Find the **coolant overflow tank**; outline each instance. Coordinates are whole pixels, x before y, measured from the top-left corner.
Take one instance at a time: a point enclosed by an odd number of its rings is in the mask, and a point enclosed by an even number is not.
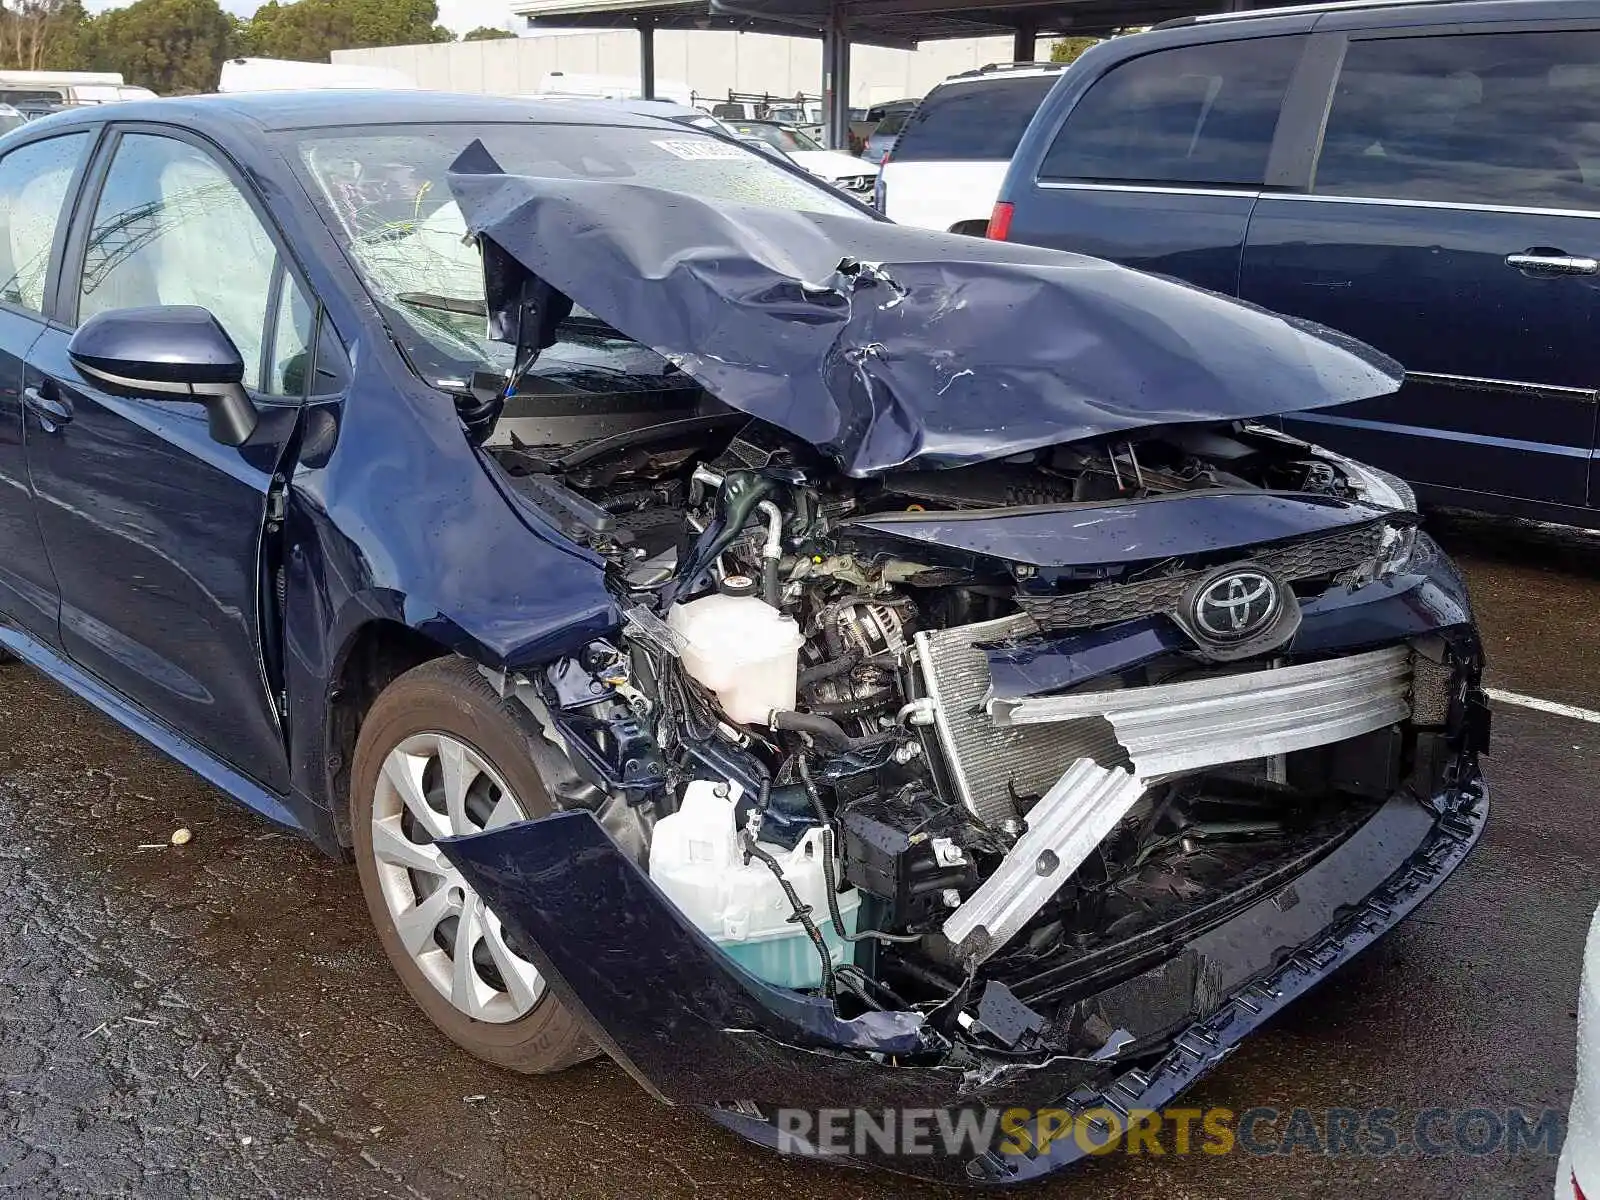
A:
[[[797,622],[756,597],[716,594],[670,608],[667,623],[683,640],[682,663],[690,676],[714,692],[727,716],[739,724],[765,724],[772,710],[792,710],[796,704],[799,654],[803,641]]]
[[[654,828],[649,859],[649,877],[700,930],[750,973],[771,984],[791,988],[816,988],[822,984],[821,960],[813,943],[793,919],[794,909],[775,874],[758,859],[745,864],[735,823],[735,811],[741,793],[737,786],[696,780],[687,786],[678,811],[661,819]],[[780,864],[783,874],[823,935],[834,966],[850,960],[852,944],[838,937],[829,915],[821,829],[810,829],[792,852],[767,843],[757,843]],[[861,894],[849,888],[836,896],[846,932],[855,933]]]

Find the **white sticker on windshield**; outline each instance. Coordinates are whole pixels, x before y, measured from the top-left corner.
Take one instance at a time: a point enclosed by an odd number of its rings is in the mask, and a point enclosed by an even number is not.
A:
[[[720,142],[712,138],[696,138],[692,139],[666,139],[653,141],[653,145],[681,159],[693,161],[720,160],[736,160],[745,157],[746,153],[737,146]]]

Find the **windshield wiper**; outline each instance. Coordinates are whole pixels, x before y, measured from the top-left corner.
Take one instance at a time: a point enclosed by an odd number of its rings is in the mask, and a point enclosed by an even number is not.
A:
[[[394,295],[397,301],[417,308],[486,318],[489,314],[485,300],[471,298],[451,297],[422,292],[405,292]]]

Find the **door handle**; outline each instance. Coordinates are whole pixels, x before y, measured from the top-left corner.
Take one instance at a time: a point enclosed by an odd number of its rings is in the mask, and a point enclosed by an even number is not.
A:
[[[1513,254],[1504,259],[1507,265],[1526,274],[1554,276],[1586,276],[1600,274],[1600,261],[1593,257],[1569,255],[1555,251],[1530,250],[1519,254]]]
[[[58,427],[72,421],[73,409],[69,402],[38,387],[25,387],[22,393],[23,405],[35,413],[46,430],[52,432]]]

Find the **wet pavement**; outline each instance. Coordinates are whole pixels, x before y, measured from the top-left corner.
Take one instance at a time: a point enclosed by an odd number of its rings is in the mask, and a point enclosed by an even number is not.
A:
[[[778,1159],[648,1097],[604,1060],[550,1078],[525,1079],[474,1063],[429,1028],[392,979],[370,934],[353,872],[264,824],[31,671],[0,667],[0,1196],[301,1197],[809,1196],[843,1198],[954,1195],[897,1179]],[[1492,820],[1479,850],[1418,916],[1259,1034],[1185,1098],[1193,1107],[1398,1110],[1398,1128],[1424,1109],[1564,1110],[1571,1088],[1575,996],[1584,931],[1600,894],[1600,804],[1589,781],[1600,757],[1600,726],[1501,705],[1496,715]],[[1445,522],[1442,538],[1467,569],[1493,658],[1492,683],[1514,692],[1600,709],[1600,539],[1464,519]],[[1112,1157],[1024,1193],[1044,1197],[1548,1197],[1555,1163],[1543,1153],[1375,1157],[1235,1153]],[[167,843],[179,826],[195,834],[181,849]]]

